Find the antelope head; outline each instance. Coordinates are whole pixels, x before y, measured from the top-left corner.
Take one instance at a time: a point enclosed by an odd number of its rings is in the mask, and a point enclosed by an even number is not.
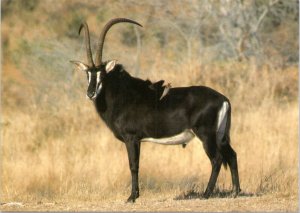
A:
[[[124,18],[116,18],[110,20],[104,27],[100,35],[98,42],[97,50],[95,59],[96,63],[94,63],[91,50],[89,30],[87,23],[82,23],[79,29],[79,35],[81,31],[84,28],[85,36],[85,41],[87,57],[87,64],[79,61],[69,61],[75,64],[79,70],[86,72],[88,83],[87,93],[87,97],[92,100],[95,100],[98,95],[101,91],[102,87],[102,83],[105,76],[109,71],[113,70],[116,64],[116,60],[110,60],[102,63],[102,55],[105,37],[110,28],[115,24],[119,23],[124,22],[135,24],[142,27],[142,25],[132,20]]]

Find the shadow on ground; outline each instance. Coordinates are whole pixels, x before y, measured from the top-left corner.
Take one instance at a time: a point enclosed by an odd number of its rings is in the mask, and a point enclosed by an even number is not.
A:
[[[174,198],[174,200],[181,200],[198,199],[205,199],[202,192],[201,193],[194,190],[190,190],[190,191],[184,193]],[[210,198],[234,198],[234,197],[231,191],[224,191],[216,190],[211,194]],[[247,192],[240,192],[238,196],[239,197],[246,197],[259,196],[261,195]]]

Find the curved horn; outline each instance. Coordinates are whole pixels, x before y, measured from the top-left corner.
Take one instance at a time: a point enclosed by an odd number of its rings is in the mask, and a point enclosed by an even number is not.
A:
[[[114,18],[116,19],[111,19],[104,27],[100,35],[98,42],[98,48],[96,54],[96,66],[97,66],[101,65],[102,61],[102,56],[103,48],[105,37],[109,29],[115,24],[122,22],[126,22],[130,23],[135,24],[142,27],[142,25],[137,22],[134,21],[126,18]]]
[[[90,43],[90,39],[89,30],[88,26],[86,22],[85,22],[81,24],[79,30],[79,36],[82,29],[83,27],[85,30],[85,39],[86,49],[87,55],[88,65],[91,66],[95,66],[93,61],[91,48]]]

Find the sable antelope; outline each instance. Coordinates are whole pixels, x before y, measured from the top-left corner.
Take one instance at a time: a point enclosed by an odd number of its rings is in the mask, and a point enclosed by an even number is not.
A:
[[[127,202],[134,202],[139,196],[139,189],[138,180],[140,149],[141,143],[145,141],[169,145],[187,144],[195,135],[201,140],[206,153],[211,161],[212,169],[210,178],[206,189],[203,196],[207,198],[212,194],[222,163],[226,167],[227,163],[230,168],[232,179],[233,193],[236,197],[240,191],[238,170],[236,153],[230,145],[231,106],[228,98],[213,89],[203,86],[180,87],[176,88],[168,88],[168,93],[164,92],[163,80],[153,84],[148,80],[144,80],[130,76],[121,64],[117,64],[115,60],[102,62],[102,54],[105,37],[109,29],[115,24],[125,22],[141,26],[138,22],[124,18],[116,18],[109,21],[102,30],[98,43],[98,47],[94,63],[91,49],[89,31],[87,23],[80,24],[79,33],[84,29],[87,58],[87,64],[77,61],[71,61],[81,70],[86,72],[88,81],[87,96],[93,101],[97,111],[102,119],[114,134],[116,138],[125,143],[128,155],[129,163],[132,179],[132,190]],[[164,97],[162,97],[162,92],[166,93]]]

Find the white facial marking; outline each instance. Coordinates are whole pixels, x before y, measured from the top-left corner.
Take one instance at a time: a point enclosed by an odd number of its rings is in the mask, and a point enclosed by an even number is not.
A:
[[[92,76],[91,72],[88,71],[88,81],[90,84],[91,80],[91,74]]]
[[[97,93],[95,93],[93,97],[90,99],[95,100],[97,96]]]
[[[192,130],[188,129],[184,131],[183,132],[173,136],[164,138],[144,138],[140,141],[143,142],[150,142],[157,143],[165,145],[174,145],[185,144],[189,142],[193,139],[195,135],[194,134]]]
[[[223,122],[223,120],[226,114],[229,107],[229,106],[228,102],[224,101],[226,102],[223,102],[223,104],[218,114],[218,118],[217,131],[218,131],[220,127]]]
[[[96,94],[98,95],[100,92],[102,87],[101,78],[101,72],[97,72],[97,76],[96,81],[97,81],[96,86]]]
[[[98,85],[101,79],[100,78],[100,72],[97,72],[97,85]]]
[[[102,88],[102,84],[101,82],[96,91],[96,95],[98,95],[100,92]]]

